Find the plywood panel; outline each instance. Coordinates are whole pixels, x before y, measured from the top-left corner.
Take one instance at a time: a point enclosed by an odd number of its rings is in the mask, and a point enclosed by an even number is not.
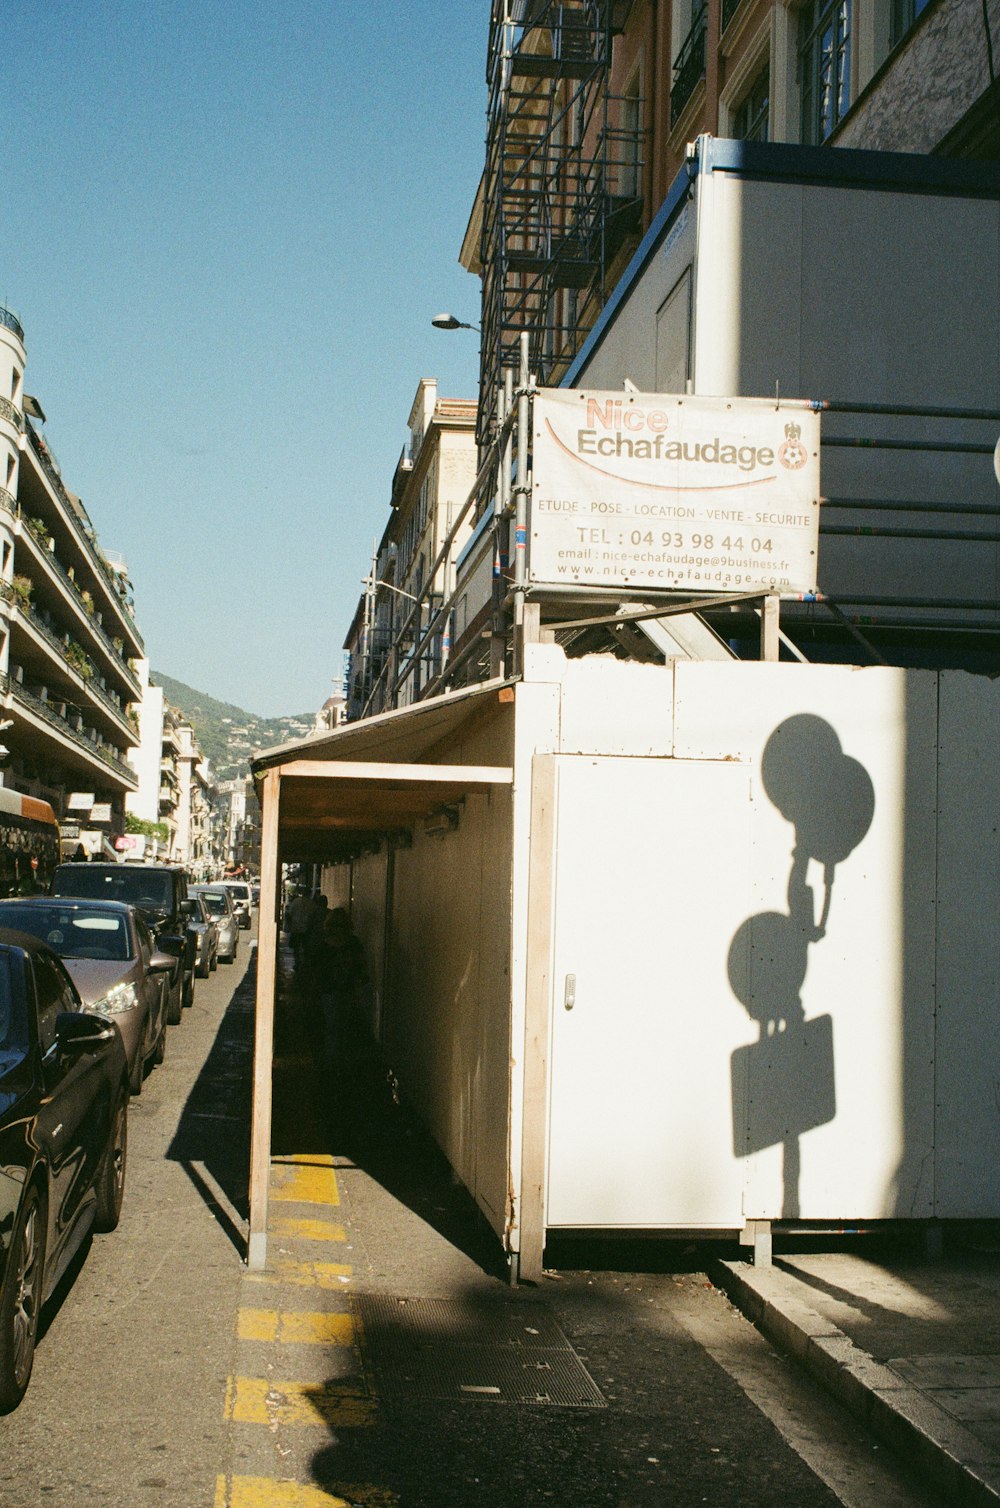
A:
[[[941,674],[939,774],[939,908],[938,912],[936,1130],[937,1192],[936,1213],[942,1218],[1000,1216],[1000,1014],[1000,950],[997,945],[997,918],[1000,913],[1000,785],[996,776],[1000,740],[1000,681],[958,672]]]

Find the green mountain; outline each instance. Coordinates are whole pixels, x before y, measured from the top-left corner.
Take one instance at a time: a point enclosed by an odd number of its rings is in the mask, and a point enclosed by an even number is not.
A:
[[[262,718],[190,687],[166,675],[152,670],[152,682],[162,687],[167,702],[182,713],[192,724],[202,753],[209,759],[213,778],[217,780],[231,779],[249,773],[249,759],[260,750],[305,736],[314,728],[314,718],[312,713],[274,718]]]

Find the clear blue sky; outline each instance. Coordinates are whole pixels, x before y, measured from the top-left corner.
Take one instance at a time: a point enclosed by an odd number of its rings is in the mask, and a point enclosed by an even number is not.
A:
[[[477,337],[432,329],[429,318],[443,308],[478,323],[478,283],[456,263],[483,162],[488,0],[373,0],[281,0],[20,0],[4,10],[3,221],[0,296],[22,319],[27,347],[26,389],[39,398],[66,484],[83,498],[104,548],[125,554],[135,588],[138,618],[154,668],[263,716],[312,710],[328,696],[375,536],[381,535],[410,404],[420,377],[436,376],[447,396],[476,396]]]

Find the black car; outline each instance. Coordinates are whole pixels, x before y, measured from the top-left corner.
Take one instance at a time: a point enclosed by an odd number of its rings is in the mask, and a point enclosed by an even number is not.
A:
[[[120,1034],[111,1021],[83,1011],[78,992],[58,956],[35,938],[6,929],[0,930],[0,1412],[10,1412],[22,1399],[31,1374],[40,1311],[91,1228],[106,1231],[117,1226],[123,1200],[127,1142],[128,1066]]]
[[[88,862],[69,862],[56,867],[51,887],[51,895],[120,901],[134,906],[144,917],[153,932],[158,950],[176,957],[177,965],[170,981],[167,1019],[172,1025],[180,1022],[182,1006],[193,1002],[197,939],[187,926],[194,909],[187,890],[187,876],[182,869],[165,865]]]

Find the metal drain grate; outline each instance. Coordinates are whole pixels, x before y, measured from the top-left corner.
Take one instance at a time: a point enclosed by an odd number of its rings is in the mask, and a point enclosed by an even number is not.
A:
[[[353,1295],[351,1300],[365,1357],[378,1397],[387,1402],[412,1400],[413,1396],[439,1400],[479,1400],[547,1406],[605,1408],[604,1398],[551,1315],[541,1305],[510,1305],[406,1299],[374,1295]]]

